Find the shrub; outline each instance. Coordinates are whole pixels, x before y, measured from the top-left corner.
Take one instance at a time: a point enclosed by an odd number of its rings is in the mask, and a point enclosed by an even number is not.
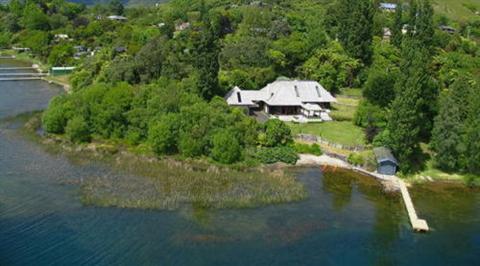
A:
[[[161,119],[151,124],[149,128],[148,138],[150,145],[152,149],[157,155],[168,154],[172,154],[177,151],[178,135],[178,116],[174,115],[166,115]]]
[[[277,119],[273,119],[266,122],[265,127],[265,134],[261,137],[260,141],[263,146],[270,147],[281,146],[286,145],[292,142],[293,138],[292,137],[291,130],[285,123]]]
[[[65,128],[65,133],[68,139],[73,142],[76,143],[86,142],[90,141],[91,137],[89,127],[84,118],[80,116],[76,116],[74,117],[68,121],[67,125]]]
[[[65,102],[66,102],[64,97],[60,96],[61,97],[55,97],[51,102],[48,109],[43,113],[42,120],[43,127],[47,133],[61,134],[64,133],[67,122],[67,114],[65,106]]]
[[[297,153],[306,154],[312,154],[318,156],[322,155],[323,153],[319,145],[317,144],[312,144],[312,145],[300,143],[295,143],[295,149]]]
[[[348,156],[347,161],[351,164],[357,166],[363,166],[365,162],[365,159],[362,154],[358,153],[352,153]]]
[[[230,164],[239,161],[241,157],[241,153],[242,149],[238,141],[235,136],[231,131],[227,130],[222,130],[215,134],[212,138],[212,142],[211,157],[215,160],[222,163],[226,164]]]
[[[256,157],[259,161],[265,164],[271,164],[279,162],[282,162],[293,165],[298,161],[298,155],[292,147],[284,146],[279,147],[265,148],[260,148],[257,150]]]

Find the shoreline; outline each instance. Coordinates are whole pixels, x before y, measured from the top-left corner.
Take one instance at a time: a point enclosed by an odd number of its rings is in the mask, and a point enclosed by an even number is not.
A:
[[[48,67],[47,69],[45,63],[26,54],[20,54],[14,51],[8,50],[7,49],[8,53],[4,55],[3,54],[0,58],[0,59],[5,58],[5,59],[9,59],[23,63],[27,63],[33,66],[37,66],[37,71],[40,73],[48,72]],[[70,82],[68,81],[63,81],[56,79],[49,75],[45,77],[40,77],[42,78],[38,79],[49,83],[50,84],[54,84],[62,87],[63,89],[66,93],[70,93],[72,87]],[[8,57],[3,57],[5,56],[10,56]]]

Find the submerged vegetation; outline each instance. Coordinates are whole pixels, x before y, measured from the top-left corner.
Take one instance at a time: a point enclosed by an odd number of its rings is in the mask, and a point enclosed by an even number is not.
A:
[[[302,184],[296,181],[294,177],[286,175],[281,171],[273,172],[269,170],[259,171],[261,170],[240,171],[198,163],[177,162],[173,160],[149,161],[127,156],[116,161],[114,166],[132,174],[125,174],[97,177],[90,177],[83,181],[81,187],[81,199],[84,204],[106,207],[136,208],[149,209],[172,210],[187,205],[205,208],[245,208],[303,200],[307,196]]]

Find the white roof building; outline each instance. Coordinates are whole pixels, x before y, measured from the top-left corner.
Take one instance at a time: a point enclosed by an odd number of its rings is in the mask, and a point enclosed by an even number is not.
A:
[[[126,21],[127,19],[126,17],[122,16],[115,15],[111,15],[111,16],[106,17],[111,20],[120,21]]]
[[[300,115],[304,115],[310,117],[320,117],[322,112],[328,112],[327,109],[330,103],[336,102],[336,99],[321,85],[315,81],[283,80],[278,80],[259,90],[243,90],[238,87],[234,87],[224,98],[230,106],[247,107],[250,111],[261,110],[268,114],[285,116]]]
[[[242,90],[238,87],[236,87],[229,92],[226,97],[227,102],[229,105],[250,106],[254,106],[259,102],[263,102],[268,105],[273,106],[301,106],[308,103],[312,104],[329,103],[336,102],[336,99],[321,85],[315,81],[282,80],[278,80],[257,91],[249,90]]]

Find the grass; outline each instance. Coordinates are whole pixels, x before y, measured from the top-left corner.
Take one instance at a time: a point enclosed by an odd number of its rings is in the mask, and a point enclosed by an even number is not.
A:
[[[331,114],[330,114],[333,119],[339,121],[352,121],[360,101],[360,99],[356,98],[346,97],[342,95],[338,95],[337,98],[337,103],[332,104],[332,110]]]
[[[177,209],[185,205],[191,205],[204,208],[247,208],[302,200],[307,196],[302,184],[297,182],[295,178],[285,174],[281,171],[274,172],[257,170],[241,171],[193,162],[181,162],[169,159],[159,160],[147,160],[134,156],[125,156],[115,159],[114,168],[122,170],[133,175],[97,176],[88,178],[83,181],[81,187],[81,199],[84,204],[105,207],[135,208],[146,209],[171,210]]]
[[[302,134],[300,133],[316,135],[321,137],[327,141],[349,146],[363,145],[365,144],[364,135],[363,129],[354,125],[351,121],[333,121],[331,122],[318,123],[302,124],[295,124],[291,123],[289,124],[292,130],[292,134]]]
[[[456,21],[463,22],[474,19],[480,19],[480,16],[476,15],[474,11],[480,11],[480,0],[434,0],[432,2],[436,13],[444,15],[451,19]]]
[[[340,95],[342,95],[346,97],[355,98],[359,99],[362,98],[362,90],[357,88],[342,88],[340,91]]]

